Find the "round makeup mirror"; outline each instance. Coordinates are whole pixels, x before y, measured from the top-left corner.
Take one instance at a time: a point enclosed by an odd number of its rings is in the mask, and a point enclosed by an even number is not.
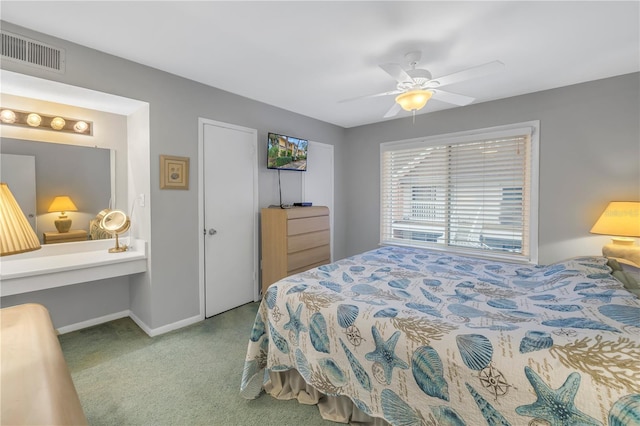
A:
[[[106,212],[104,210],[99,213],[102,218],[100,224],[101,228],[115,236],[116,244],[114,248],[108,249],[110,253],[124,252],[128,248],[126,245],[120,246],[118,238],[119,234],[126,232],[130,227],[130,219],[125,213],[119,210],[113,210]]]

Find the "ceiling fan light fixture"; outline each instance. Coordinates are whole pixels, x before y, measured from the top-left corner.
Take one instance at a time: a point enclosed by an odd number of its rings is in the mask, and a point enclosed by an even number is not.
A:
[[[416,111],[422,109],[427,103],[432,96],[434,92],[427,90],[422,90],[418,89],[416,90],[412,90],[401,94],[397,96],[395,100],[404,110],[409,111]]]

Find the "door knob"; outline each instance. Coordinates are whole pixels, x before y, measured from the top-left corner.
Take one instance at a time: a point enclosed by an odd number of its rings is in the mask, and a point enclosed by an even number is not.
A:
[[[209,229],[208,233],[210,234],[208,235],[213,235],[217,234],[217,230],[216,230],[212,228],[210,229]]]

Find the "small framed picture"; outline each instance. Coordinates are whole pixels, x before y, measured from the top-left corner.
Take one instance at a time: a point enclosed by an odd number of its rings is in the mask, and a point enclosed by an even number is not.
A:
[[[180,189],[189,190],[189,157],[181,157],[164,155],[160,155],[160,189]]]

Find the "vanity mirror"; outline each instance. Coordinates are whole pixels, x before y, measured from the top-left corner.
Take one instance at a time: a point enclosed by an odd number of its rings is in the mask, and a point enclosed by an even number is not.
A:
[[[90,222],[98,212],[106,207],[114,205],[115,195],[112,189],[115,163],[115,156],[111,149],[62,144],[50,142],[39,142],[7,138],[0,138],[0,156],[2,163],[0,171],[0,179],[10,184],[15,196],[33,228],[41,239],[45,233],[58,232],[54,223],[58,215],[47,211],[56,196],[66,195],[73,199],[78,211],[67,214],[73,217],[72,229],[89,231]]]
[[[98,214],[97,218],[101,217],[100,222],[100,227],[115,236],[115,247],[109,249],[109,253],[119,253],[127,250],[128,246],[119,244],[119,235],[130,229],[130,219],[125,213],[119,210],[109,210],[107,209],[102,211]]]

